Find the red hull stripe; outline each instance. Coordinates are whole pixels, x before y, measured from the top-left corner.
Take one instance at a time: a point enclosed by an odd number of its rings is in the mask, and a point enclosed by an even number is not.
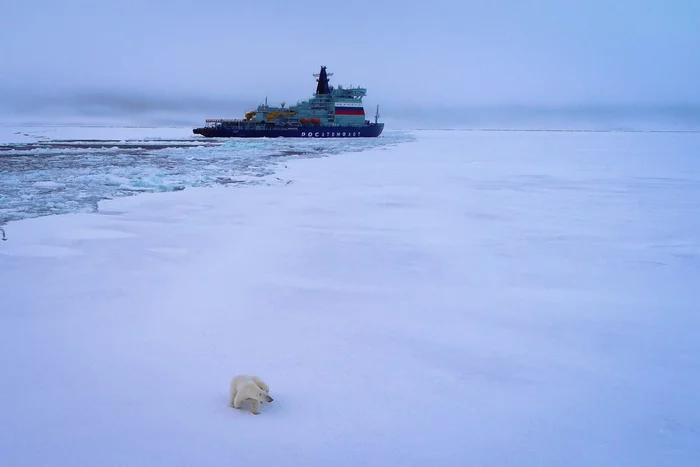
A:
[[[365,115],[364,109],[362,108],[350,107],[347,108],[337,107],[335,109],[335,114],[338,115]]]

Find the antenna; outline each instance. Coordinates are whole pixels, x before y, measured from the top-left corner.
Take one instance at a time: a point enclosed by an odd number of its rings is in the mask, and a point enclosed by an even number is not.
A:
[[[313,73],[314,78],[315,77],[319,77],[321,73]],[[333,73],[331,72],[326,72],[326,75],[329,76],[333,76]],[[325,66],[320,67],[323,69],[324,69],[328,68]]]

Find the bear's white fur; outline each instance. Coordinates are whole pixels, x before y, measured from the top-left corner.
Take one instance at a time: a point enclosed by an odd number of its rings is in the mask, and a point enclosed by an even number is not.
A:
[[[256,415],[260,413],[259,409],[260,403],[267,402],[271,402],[275,399],[269,396],[269,386],[256,376],[239,375],[231,379],[229,395],[229,406],[238,409],[242,408],[243,401],[250,400],[252,408],[252,413]]]

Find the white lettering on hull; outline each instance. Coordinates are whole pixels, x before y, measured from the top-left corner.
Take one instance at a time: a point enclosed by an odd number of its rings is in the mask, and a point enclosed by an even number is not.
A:
[[[330,137],[360,137],[362,133],[358,132],[302,132],[301,135],[303,137],[314,137],[318,138],[319,137],[323,138]]]

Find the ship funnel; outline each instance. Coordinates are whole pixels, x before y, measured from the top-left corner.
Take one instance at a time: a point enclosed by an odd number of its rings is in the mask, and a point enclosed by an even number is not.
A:
[[[318,78],[317,81],[318,83],[316,91],[316,94],[330,94],[329,85],[328,83],[330,79],[327,77],[332,75],[332,73],[326,73],[326,66],[321,66],[320,73],[313,75]]]

